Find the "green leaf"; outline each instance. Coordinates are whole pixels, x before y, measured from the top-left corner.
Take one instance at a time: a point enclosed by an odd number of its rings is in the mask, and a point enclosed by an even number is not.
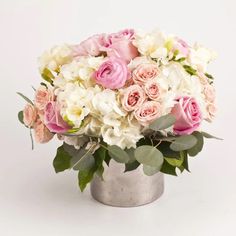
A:
[[[143,171],[147,176],[151,176],[159,172],[161,168],[161,166],[157,167],[150,166],[146,165],[143,165]]]
[[[166,161],[164,161],[162,167],[160,171],[163,173],[171,175],[177,176],[176,169],[176,167],[171,165]]]
[[[21,93],[19,92],[16,93],[23,98],[26,102],[32,104],[30,105],[34,105],[32,101],[27,97]]]
[[[161,166],[163,163],[163,156],[161,152],[156,148],[152,146],[145,145],[137,148],[134,153],[135,157],[138,162],[143,164],[146,165],[154,167],[161,167]]]
[[[113,158],[116,162],[121,163],[128,163],[129,161],[129,155],[123,150],[119,147],[115,145],[110,146],[106,147],[108,148],[108,152],[111,158]]]
[[[20,111],[18,114],[18,120],[23,124],[24,124],[23,117],[23,111]]]
[[[111,158],[108,153],[107,151],[106,156],[104,160],[107,165],[108,167],[111,159]]]
[[[192,135],[186,135],[178,137],[177,137],[173,143],[171,143],[170,148],[174,151],[180,151],[189,149],[196,145],[197,141],[197,139]]]
[[[41,75],[43,79],[51,84],[53,83],[53,79],[55,78],[51,71],[49,69],[45,68],[42,73]]]
[[[201,131],[203,132],[201,132],[204,137],[209,139],[213,138],[211,139],[224,140],[221,138],[219,138],[212,135],[208,133]]]
[[[180,157],[180,152],[177,152],[170,149],[170,142],[167,142],[163,141],[158,147],[158,148],[162,153],[164,157],[173,158],[179,159]]]
[[[180,167],[182,164],[184,160],[184,158],[182,154],[180,158],[181,159],[172,158],[164,157],[167,162],[171,165],[176,167]]]
[[[86,151],[88,152],[84,153],[84,154],[77,162],[73,167],[74,170],[79,170],[79,171],[87,169],[89,169],[95,165],[95,161],[93,156],[87,149]]]
[[[174,124],[176,120],[174,116],[172,114],[168,114],[166,115],[161,117],[156,120],[149,125],[149,128],[155,131],[162,130],[168,128]]]
[[[211,74],[205,73],[205,76],[212,80],[214,80],[214,78]]]
[[[185,169],[189,172],[190,172],[188,164],[188,158],[187,151],[181,151],[180,153],[183,157],[184,161],[183,161],[182,165],[184,168]]]
[[[138,168],[140,164],[139,162],[135,160],[136,161],[130,162],[125,164],[125,171],[123,172],[127,172],[132,171]]]
[[[141,139],[137,142],[137,147],[145,145],[152,145],[152,143],[150,139],[145,137]]]
[[[193,69],[191,66],[187,65],[183,65],[184,68],[186,72],[190,74],[191,75],[196,75],[197,71],[198,70]]]
[[[100,148],[96,150],[94,154],[95,162],[97,169],[96,173],[102,180],[103,178],[103,171],[104,173],[103,161],[105,160],[107,151],[105,148],[101,147]]]
[[[71,156],[64,150],[63,145],[61,146],[57,149],[57,153],[55,159],[54,157],[53,165],[56,173],[61,172],[65,170],[70,168],[71,167],[70,163],[71,159]]]
[[[192,135],[193,135],[197,138],[197,142],[196,145],[189,149],[188,150],[188,154],[191,156],[196,156],[200,151],[201,153],[204,143],[204,141],[202,133],[201,133],[197,131],[193,132]]]
[[[96,169],[97,168],[93,167],[92,168],[79,171],[78,175],[79,185],[81,192],[83,192],[86,187],[88,183],[90,183],[93,178],[95,171],[96,173]]]
[[[129,148],[131,149],[125,149],[125,150],[129,157],[129,163],[131,163],[135,161],[136,159],[134,153],[135,149],[133,148]]]
[[[184,57],[180,58],[174,61],[178,62],[182,62],[186,60],[186,59],[187,58]]]

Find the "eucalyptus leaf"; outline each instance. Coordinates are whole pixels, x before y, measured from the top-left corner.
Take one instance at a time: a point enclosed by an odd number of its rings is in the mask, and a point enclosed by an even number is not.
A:
[[[136,160],[134,154],[135,149],[133,148],[129,148],[131,149],[125,149],[125,150],[129,157],[129,163],[131,163],[135,161]]]
[[[177,137],[173,143],[171,143],[170,148],[174,151],[180,151],[189,149],[196,145],[197,141],[196,137],[195,137],[192,135],[183,135],[185,136],[181,136]]]
[[[139,162],[135,160],[136,161],[130,162],[125,164],[125,171],[123,172],[127,172],[132,171],[138,168],[140,164]]]
[[[150,166],[155,167],[161,167],[161,166],[163,163],[163,156],[161,152],[156,148],[152,146],[146,145],[145,145],[137,148],[134,153],[136,159],[139,163]]]
[[[159,172],[161,168],[161,166],[157,167],[150,166],[146,165],[143,165],[143,171],[147,176],[151,176]]]
[[[189,149],[188,150],[188,154],[191,156],[196,156],[200,151],[201,153],[204,143],[204,141],[202,133],[201,133],[197,131],[193,132],[192,135],[193,135],[197,138],[197,142],[196,145]]]
[[[75,170],[79,170],[79,171],[87,169],[89,169],[95,165],[95,161],[93,156],[90,152],[86,152],[74,166],[73,169]]]
[[[149,125],[149,128],[155,131],[162,130],[168,128],[174,124],[176,120],[174,116],[172,114],[168,114],[166,115],[161,117],[156,120]]]
[[[211,139],[224,140],[221,138],[219,138],[212,135],[208,133],[201,131],[203,132],[201,132],[204,137],[209,139],[213,138]]]
[[[32,101],[27,97],[21,93],[19,92],[16,93],[23,98],[26,102],[32,104],[30,105],[34,105]]]
[[[23,117],[23,111],[20,111],[18,114],[18,120],[23,124],[24,124]]]
[[[113,158],[116,162],[121,163],[128,163],[129,161],[129,155],[123,150],[119,147],[115,145],[110,146],[106,147],[108,148],[108,152],[111,158]]]
[[[183,157],[184,161],[183,161],[182,165],[186,171],[187,170],[189,172],[190,172],[188,164],[188,158],[187,151],[181,151],[180,153]]]
[[[70,168],[71,167],[70,163],[71,159],[71,157],[68,152],[65,151],[63,147],[63,146],[64,145],[60,146],[57,150],[56,156],[53,161],[53,165],[56,173],[61,172],[65,170]]]

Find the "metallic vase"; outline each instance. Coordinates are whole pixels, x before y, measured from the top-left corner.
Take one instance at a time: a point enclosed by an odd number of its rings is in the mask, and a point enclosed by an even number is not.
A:
[[[162,194],[164,190],[164,177],[163,173],[159,172],[152,176],[146,176],[143,172],[142,166],[133,171],[124,173],[124,164],[120,164],[112,160],[111,161],[109,167],[105,166],[104,175],[104,180],[102,181],[99,177],[95,176],[90,186],[91,194],[95,200],[107,205],[119,207],[133,207],[142,205],[150,203],[154,201],[159,198]]]

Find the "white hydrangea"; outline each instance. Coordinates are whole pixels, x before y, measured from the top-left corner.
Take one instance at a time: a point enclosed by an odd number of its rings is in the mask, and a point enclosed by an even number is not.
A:
[[[39,64],[39,69],[41,73],[43,72],[45,68],[49,69],[49,70],[54,72],[58,72],[60,67],[63,65],[68,63],[71,62],[72,58],[72,51],[71,47],[65,44],[66,45],[56,46],[49,50],[44,52],[38,60]]]

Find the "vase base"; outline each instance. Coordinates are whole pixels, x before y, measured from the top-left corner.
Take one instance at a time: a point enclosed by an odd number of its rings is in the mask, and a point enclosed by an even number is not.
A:
[[[109,168],[105,168],[104,175],[104,180],[102,180],[98,177],[96,175],[90,185],[91,193],[92,197],[99,202],[103,204],[115,207],[135,207],[145,205],[151,203],[155,201],[163,195],[164,189],[164,177],[163,173],[159,172],[152,176],[146,176],[143,172],[141,167],[133,171],[124,173],[124,165],[112,162],[114,163],[110,163]]]

